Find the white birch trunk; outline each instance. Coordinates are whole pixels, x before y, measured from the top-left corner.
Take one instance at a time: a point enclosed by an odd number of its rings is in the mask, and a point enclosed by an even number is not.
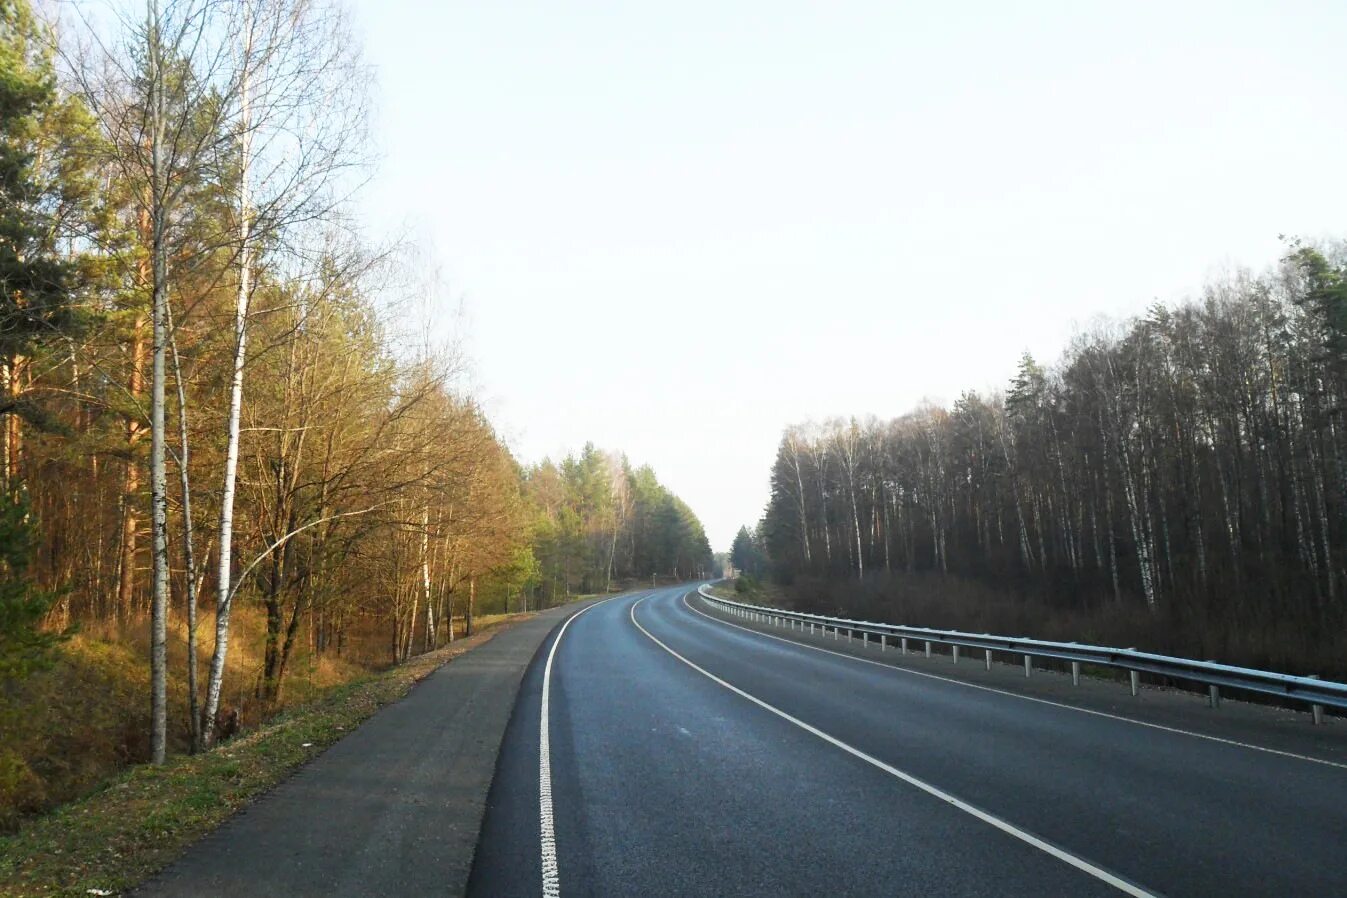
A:
[[[800,522],[802,544],[806,566],[810,566],[811,558],[806,501],[799,456],[799,447],[793,432],[788,438],[788,443],[791,453],[791,459],[797,482],[797,500]]]
[[[241,88],[240,125],[239,222],[239,279],[236,304],[235,341],[231,379],[225,462],[221,488],[215,646],[211,662],[203,727],[204,744],[209,746],[213,738],[227,656],[232,599],[232,531],[238,460],[251,273],[249,172],[251,161],[251,131],[248,62],[252,48],[251,19],[245,27],[243,55],[244,65]]]
[[[160,18],[157,0],[152,0],[150,11],[150,76],[151,156],[152,264],[153,270],[152,311],[153,333],[151,401],[151,511],[153,566],[151,620],[151,763],[163,764],[166,756],[167,708],[166,685],[166,625],[169,591],[165,409],[165,398],[168,286],[167,282],[165,134],[162,55],[159,39]]]
[[[426,618],[425,651],[434,650],[436,643],[435,608],[432,599],[429,554],[429,525],[428,506],[424,506],[423,511],[423,527],[421,541],[421,566],[423,597],[426,605]]]

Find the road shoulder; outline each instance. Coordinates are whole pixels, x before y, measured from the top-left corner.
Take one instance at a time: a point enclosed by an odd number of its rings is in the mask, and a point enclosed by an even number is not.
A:
[[[522,671],[535,648],[569,609],[555,610],[493,626],[476,635],[365,680],[342,686],[203,756],[173,758],[163,767],[139,766],[128,770],[99,792],[31,821],[15,834],[0,838],[0,894],[17,896],[119,894],[144,882],[145,894],[211,894],[210,875],[196,881],[179,877],[187,870],[198,876],[210,868],[199,866],[240,833],[249,833],[248,816],[268,817],[263,808],[316,781],[323,789],[324,771],[351,750],[346,743],[378,742],[389,718],[403,719],[397,727],[415,735],[417,714],[435,722],[428,729],[463,732],[466,745],[445,772],[456,775],[439,795],[429,788],[425,796],[453,806],[465,794],[466,827],[472,828],[472,794],[488,789],[495,751],[507,720]],[[321,796],[302,808],[304,815],[338,820],[346,813],[361,813],[340,791],[353,783],[331,780],[333,802]],[[258,882],[242,887],[242,894],[265,893],[273,872],[250,861],[243,865]],[[475,832],[464,837],[463,879],[470,864]],[[281,825],[295,830],[311,825],[302,815]],[[294,832],[283,832],[274,841],[294,846]]]
[[[574,606],[550,610],[512,627],[421,681],[404,699],[384,709],[276,789],[191,847],[185,855],[139,889],[137,895],[285,895],[461,894],[466,884],[497,756],[525,668],[552,629],[574,610]]]
[[[1343,740],[1344,721],[1331,717],[1321,726],[1312,725],[1307,711],[1247,702],[1228,695],[1216,711],[1209,708],[1204,697],[1193,692],[1143,683],[1138,696],[1132,696],[1125,681],[1105,676],[1083,676],[1078,687],[1067,673],[1035,667],[1032,677],[1025,678],[1019,655],[997,658],[987,670],[980,655],[954,663],[950,655],[935,651],[929,659],[915,641],[909,654],[903,655],[892,645],[882,652],[875,641],[848,640],[845,635],[802,632],[734,617],[694,593],[686,595],[689,610],[724,624],[801,645],[977,689],[987,689],[1023,699],[1121,719],[1141,726],[1175,730],[1197,737],[1246,745],[1257,750],[1297,756],[1312,761],[1347,767],[1347,740]]]

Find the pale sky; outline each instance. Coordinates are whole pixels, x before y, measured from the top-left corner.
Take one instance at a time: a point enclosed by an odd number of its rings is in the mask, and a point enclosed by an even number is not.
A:
[[[1239,264],[1262,269],[1280,255],[1279,233],[1347,237],[1347,65],[1347,3],[1133,2],[993,3],[810,2],[432,2],[355,0],[355,25],[377,74],[375,128],[384,160],[363,201],[376,231],[407,230],[433,251],[452,293],[464,299],[475,375],[491,418],[524,462],[594,443],[647,464],[699,514],[717,551],[762,514],[776,445],[786,424],[838,415],[896,417],[920,403],[1004,386],[1024,349],[1051,363],[1074,331],[1099,315],[1123,316],[1195,293],[1210,274]]]

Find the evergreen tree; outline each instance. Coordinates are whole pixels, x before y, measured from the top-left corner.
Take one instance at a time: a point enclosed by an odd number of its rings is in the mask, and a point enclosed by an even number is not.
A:
[[[754,577],[761,577],[765,568],[766,557],[757,535],[746,526],[742,526],[738,532],[732,544],[730,559],[733,566],[739,571]]]
[[[44,210],[44,196],[37,170],[36,149],[42,117],[56,105],[55,83],[49,60],[40,48],[38,27],[26,0],[0,0],[0,292],[0,347],[7,356],[26,351],[33,342],[61,324],[66,315],[71,283],[70,267],[49,252],[42,251],[51,225]]]
[[[26,503],[22,501],[0,501],[0,683],[21,678],[49,661],[51,648],[62,638],[62,634],[43,631],[39,625],[55,598],[55,594],[35,588],[26,574],[33,549],[34,537]]]

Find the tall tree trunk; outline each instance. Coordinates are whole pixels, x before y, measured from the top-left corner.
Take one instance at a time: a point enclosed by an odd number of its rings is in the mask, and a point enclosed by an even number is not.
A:
[[[248,74],[245,68],[241,85],[239,203],[239,270],[234,333],[234,347],[227,426],[227,436],[219,521],[219,551],[216,596],[216,641],[211,663],[203,728],[207,747],[212,740],[227,656],[233,589],[231,582],[233,519],[238,460],[248,318],[250,299],[251,256],[250,233],[251,215],[249,185],[252,134]],[[244,60],[251,53],[251,27],[245,35]]]
[[[423,598],[426,606],[426,619],[424,641],[424,651],[430,651],[434,649],[437,641],[435,608],[432,599],[429,550],[429,510],[428,505],[423,507],[423,519],[420,552]]]
[[[188,633],[187,654],[189,725],[192,752],[198,752],[202,749],[198,688],[198,653],[197,612],[198,592],[197,569],[194,548],[194,536],[189,469],[190,453],[188,434],[186,394],[175,336],[172,332],[171,310],[169,310],[170,346],[172,357],[178,405],[179,443],[178,465],[179,469],[183,539],[184,574]]]
[[[151,8],[151,101],[152,163],[152,253],[153,275],[152,313],[153,330],[151,398],[151,454],[150,458],[153,582],[151,614],[151,763],[161,764],[165,762],[167,743],[167,677],[166,632],[169,590],[169,568],[167,530],[167,497],[165,411],[166,350],[168,335],[168,257],[167,234],[164,84],[162,49],[159,45],[159,13],[157,0],[153,0]]]
[[[465,636],[470,637],[473,633],[473,619],[475,608],[475,577],[469,577],[469,593],[465,618]]]
[[[6,497],[13,494],[17,485],[14,473],[16,455],[16,436],[14,428],[17,417],[12,411],[4,413],[0,434],[0,484]],[[10,357],[0,362],[0,388],[12,408],[17,400],[17,378],[15,374],[16,366],[14,358]]]
[[[799,450],[798,445],[793,434],[788,437],[788,444],[790,448],[792,465],[795,473],[797,489],[796,493],[800,524],[802,545],[804,554],[805,566],[809,567],[811,563],[811,555],[806,500],[799,457]]]
[[[127,456],[124,465],[121,499],[121,532],[119,552],[118,581],[114,615],[127,618],[133,607],[139,522],[137,517],[140,485],[140,468],[135,456],[136,447],[142,439],[145,428],[137,408],[128,415],[125,422]],[[145,334],[147,323],[145,316],[137,314],[133,327],[131,350],[131,368],[128,379],[128,393],[132,402],[138,404],[144,392],[144,373],[146,350]],[[147,212],[142,215],[145,220],[146,243],[151,241]],[[152,286],[153,272],[145,271],[144,281]]]
[[[864,569],[863,552],[857,502],[853,476],[849,471],[848,478],[849,490],[854,530],[855,534],[856,560],[858,579],[864,579]]]

